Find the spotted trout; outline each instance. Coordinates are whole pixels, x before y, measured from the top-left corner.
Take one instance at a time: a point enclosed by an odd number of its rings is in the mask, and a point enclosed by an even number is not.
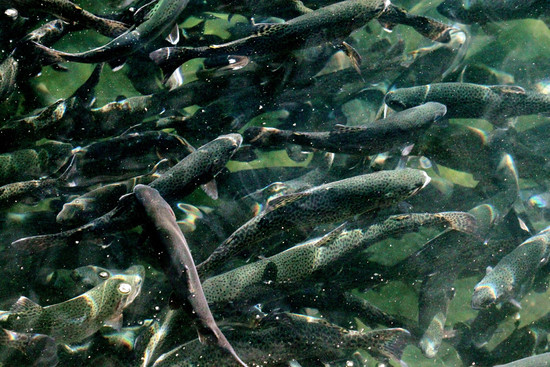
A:
[[[244,224],[227,239],[202,263],[198,265],[199,274],[204,275],[216,270],[230,258],[250,248],[255,244],[274,235],[284,227],[285,231],[300,227],[305,227],[341,221],[355,215],[364,213],[399,202],[415,194],[427,185],[430,181],[429,176],[423,171],[411,169],[385,171],[348,178],[312,188],[302,192],[280,196],[268,202],[264,211]]]
[[[259,147],[277,145],[288,143],[300,144],[305,147],[350,154],[363,154],[368,155],[388,151],[394,148],[401,148],[418,140],[433,123],[441,119],[445,114],[447,110],[443,104],[433,102],[428,103],[399,112],[367,125],[357,126],[349,126],[337,125],[333,131],[327,132],[296,132],[264,127],[251,127],[246,130],[243,135],[245,142]]]
[[[347,36],[354,30],[366,24],[371,20],[379,16],[391,3],[387,0],[346,0],[316,10],[294,18],[285,23],[254,24],[252,32],[249,36],[224,44],[192,48],[188,47],[170,47],[158,49],[150,54],[150,58],[163,70],[165,76],[169,76],[180,65],[186,61],[195,58],[208,58],[232,55],[249,56],[288,52],[302,48],[311,47],[332,41],[340,41]]]
[[[494,268],[488,268],[487,275],[475,286],[472,301],[472,307],[476,309],[486,308],[494,303],[507,301],[518,302],[517,298],[522,296],[529,291],[533,283],[536,271],[540,268],[547,262],[550,255],[550,226],[536,235],[521,243],[518,247],[501,259]]]
[[[141,266],[134,266],[126,270],[124,274],[115,275],[89,291],[77,297],[61,303],[43,307],[25,297],[21,297],[9,311],[3,313],[0,317],[0,324],[9,329],[22,332],[32,332],[50,335],[59,343],[72,343],[79,342],[95,333],[106,323],[120,323],[123,310],[134,301],[140,292],[146,270]]]
[[[190,194],[195,188],[212,180],[223,168],[241,144],[242,138],[239,134],[230,134],[221,136],[197,149],[168,170],[149,185],[156,190],[168,201]],[[130,194],[121,198],[114,209],[100,217],[82,226],[60,233],[23,238],[12,243],[13,248],[23,251],[38,252],[51,247],[73,244],[78,244],[82,239],[90,238],[95,239],[100,238],[106,234],[133,228],[141,224],[143,219],[138,210],[134,195]]]

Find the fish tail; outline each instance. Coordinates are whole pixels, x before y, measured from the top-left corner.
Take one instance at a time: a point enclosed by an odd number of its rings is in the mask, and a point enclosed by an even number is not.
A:
[[[186,52],[186,50],[192,50],[180,47],[177,48],[173,47],[164,47],[166,48],[161,48],[154,51],[149,54],[150,59],[158,66],[160,67],[164,75],[164,81],[165,83],[174,72],[177,68],[187,61],[192,59],[196,56],[191,52]],[[176,54],[176,50],[178,50]]]
[[[475,217],[469,213],[461,212],[444,212],[439,214],[444,216],[447,221],[452,229],[461,232],[469,234],[478,234],[478,225]]]
[[[54,247],[61,247],[73,244],[77,244],[81,241],[83,233],[83,226],[75,229],[53,234],[35,236],[22,238],[11,243],[11,248],[22,254],[26,254],[30,255],[38,253]]]
[[[84,15],[83,23],[89,28],[96,29],[100,33],[108,37],[115,38],[120,36],[128,31],[129,27],[127,24],[114,20],[106,18],[99,17],[91,13],[84,11]]]
[[[69,61],[64,57],[65,53],[52,49],[33,41],[31,45],[34,45],[36,51],[38,51],[38,59],[41,65],[44,66],[55,65],[61,63]]]
[[[388,358],[398,361],[403,365],[405,364],[401,360],[405,347],[412,342],[412,338],[410,332],[405,329],[399,328],[393,328],[391,329],[387,329],[375,330],[370,332],[364,333],[366,338],[370,341],[370,347],[368,351],[382,356]]]

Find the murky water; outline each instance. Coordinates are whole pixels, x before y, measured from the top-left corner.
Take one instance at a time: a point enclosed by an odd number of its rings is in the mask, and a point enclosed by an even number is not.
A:
[[[2,366],[365,366],[406,364],[410,366],[541,366],[550,363],[546,355],[520,362],[515,361],[548,351],[548,260],[550,252],[548,172],[550,47],[550,2],[541,0],[473,0],[417,1],[347,0],[343,2],[279,0],[185,1],[179,0],[127,1],[1,0],[0,41],[0,207],[1,211],[0,362]]]

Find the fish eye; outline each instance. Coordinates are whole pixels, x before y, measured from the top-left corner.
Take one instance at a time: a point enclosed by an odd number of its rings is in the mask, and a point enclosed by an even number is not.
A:
[[[99,277],[103,279],[107,279],[109,277],[109,273],[105,271],[101,271],[98,275]]]
[[[129,294],[132,289],[131,285],[127,283],[120,283],[118,287],[119,292],[123,294]]]

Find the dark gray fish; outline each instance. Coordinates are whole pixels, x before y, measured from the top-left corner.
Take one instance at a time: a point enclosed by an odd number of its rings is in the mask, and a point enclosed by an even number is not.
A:
[[[21,181],[26,181],[49,176],[60,170],[71,158],[73,147],[71,144],[57,141],[42,141],[27,149],[21,149],[8,153],[0,154],[0,185]]]
[[[88,265],[77,268],[72,271],[70,275],[73,280],[81,284],[86,287],[93,288],[114,275],[121,273],[104,268],[92,265]]]
[[[418,324],[419,329],[423,331],[419,341],[419,346],[423,353],[428,358],[435,358],[445,334],[445,325],[447,318],[448,309],[451,301],[454,296],[454,291],[453,284],[459,274],[454,273],[448,273],[447,276],[428,276],[423,279],[422,285],[419,297]]]
[[[358,349],[366,350],[374,356],[400,361],[403,350],[409,341],[410,335],[408,331],[399,328],[375,330],[367,332],[345,329],[330,323],[325,320],[297,314],[283,313],[264,318],[261,322],[266,326],[256,329],[241,328],[227,332],[237,351],[249,365],[278,365],[287,363],[295,359],[316,359],[324,362],[328,362],[344,358]],[[234,361],[228,360],[225,355],[209,346],[202,345],[198,340],[194,340],[178,347],[171,351],[159,357],[153,367],[213,366],[226,367],[235,366]]]
[[[61,137],[73,137],[77,136],[84,130],[96,130],[85,125],[86,119],[86,112],[91,106],[95,100],[94,91],[100,79],[102,68],[102,64],[98,64],[94,69],[85,83],[81,86],[67,99],[60,99],[49,106],[39,111],[34,115],[14,120],[8,121],[0,127],[0,137],[5,140],[5,144],[3,144],[1,149],[8,150],[27,145],[44,138],[49,139],[53,139]],[[25,134],[20,133],[25,130]]]
[[[312,162],[320,161],[314,168],[303,175],[286,181],[281,181],[273,182],[263,188],[246,195],[240,200],[245,200],[249,199],[263,205],[269,200],[282,195],[303,191],[330,181],[329,176],[329,171],[332,165],[334,158],[334,153],[323,153],[322,158],[313,157]]]
[[[447,107],[447,118],[483,118],[497,126],[506,126],[506,119],[512,117],[550,112],[550,96],[540,93],[526,91],[518,86],[489,86],[467,83],[435,83],[428,85],[398,89],[388,93],[385,98],[385,103],[393,109],[400,110],[413,107],[430,101],[442,103]]]
[[[298,227],[312,226],[324,223],[330,223],[344,220],[352,216],[395,204],[413,195],[426,186],[430,181],[429,176],[423,171],[411,169],[384,171],[350,178],[325,184],[302,192],[280,196],[270,201],[263,212],[250,220],[238,229],[227,239],[203,262],[197,267],[200,274],[207,274],[215,271],[230,258],[252,247],[255,243],[270,237],[282,228],[288,230]]]
[[[85,10],[76,4],[68,0],[0,0],[0,6],[17,9],[21,13],[26,15],[38,12],[48,13],[70,23],[75,23],[84,28],[94,29],[106,36],[111,37],[117,37],[127,31],[128,27],[126,24],[113,20],[97,16]]]
[[[168,162],[164,159],[156,165],[150,174],[139,176],[120,182],[105,185],[90,191],[77,197],[69,202],[64,204],[62,210],[56,215],[56,221],[63,225],[80,225],[88,222],[106,213],[115,207],[119,199],[124,195],[130,193],[137,184],[149,184],[159,177],[160,173],[157,170],[159,164]]]
[[[178,17],[188,4],[190,0],[159,0],[154,6],[149,13],[146,20],[135,28],[127,31],[114,39],[105,45],[85,52],[73,54],[59,51],[47,48],[38,44],[36,45],[42,52],[42,59],[47,63],[56,63],[68,61],[84,63],[97,63],[116,60],[115,64],[120,64],[120,60],[143,48],[173,27]]]
[[[491,351],[489,358],[491,365],[507,363],[509,362],[514,365],[511,361],[536,354],[547,350],[548,342],[548,336],[550,332],[550,314],[548,313],[540,318],[526,325],[516,329],[496,346]],[[550,363],[550,359],[545,358],[548,362],[539,365],[543,366],[547,363]],[[540,366],[533,362],[532,366]]]
[[[187,47],[174,47],[162,48],[151,53],[150,58],[161,67],[166,77],[170,76],[177,67],[186,61],[195,58],[208,58],[231,55],[248,56],[287,52],[303,48],[310,47],[333,41],[339,41],[347,36],[354,30],[361,27],[374,18],[378,17],[390,5],[388,0],[351,0],[336,3],[313,11],[292,19],[285,23],[269,23],[253,25],[253,30],[249,36],[224,44],[193,48]]]
[[[305,147],[350,154],[360,154],[369,155],[389,151],[395,148],[402,148],[417,141],[433,123],[444,117],[447,110],[445,106],[439,103],[430,102],[425,104],[396,113],[384,119],[375,121],[368,125],[356,126],[349,126],[337,125],[333,131],[327,132],[296,132],[263,127],[250,127],[243,134],[244,142],[260,147],[267,146],[275,146],[287,143],[299,144]]]
[[[74,173],[75,165],[74,157],[63,174],[56,178],[44,178],[36,180],[23,181],[4,185],[0,187],[0,208],[8,208],[18,203],[33,204],[48,197],[55,196],[59,196],[61,192],[70,188],[71,184],[70,180]]]
[[[200,185],[210,182],[223,168],[241,144],[242,138],[239,134],[230,134],[221,136],[197,149],[150,184],[151,187],[159,191],[163,197],[170,201],[189,194]],[[78,244],[85,236],[90,236],[96,239],[103,237],[108,233],[129,229],[141,224],[141,217],[137,211],[137,204],[133,195],[129,194],[121,198],[114,209],[102,216],[80,227],[60,233],[23,238],[12,243],[13,247],[19,250],[32,252],[39,252],[51,247]]]
[[[0,65],[0,101],[7,99],[17,87],[17,82],[24,78],[28,78],[36,75],[40,72],[43,65],[36,60],[36,52],[35,47],[31,44],[34,42],[42,42],[46,45],[53,44],[69,31],[72,27],[62,20],[55,20],[45,24],[31,32],[16,44],[16,48],[4,59]]]
[[[231,345],[218,327],[213,317],[204,294],[194,261],[184,236],[176,221],[175,215],[167,202],[162,198],[157,190],[145,185],[137,185],[134,189],[134,195],[145,213],[148,221],[154,230],[153,235],[156,248],[159,253],[165,254],[161,261],[164,270],[172,284],[172,289],[177,299],[178,305],[182,307],[193,322],[199,333],[199,338],[207,340],[210,344],[215,344],[226,353],[230,355],[242,366],[247,366],[234,351]]]
[[[531,18],[537,18],[550,15],[550,4],[545,0],[445,0],[437,6],[438,12],[450,19],[459,22],[467,24],[484,24],[490,22],[504,21],[509,20]]]

